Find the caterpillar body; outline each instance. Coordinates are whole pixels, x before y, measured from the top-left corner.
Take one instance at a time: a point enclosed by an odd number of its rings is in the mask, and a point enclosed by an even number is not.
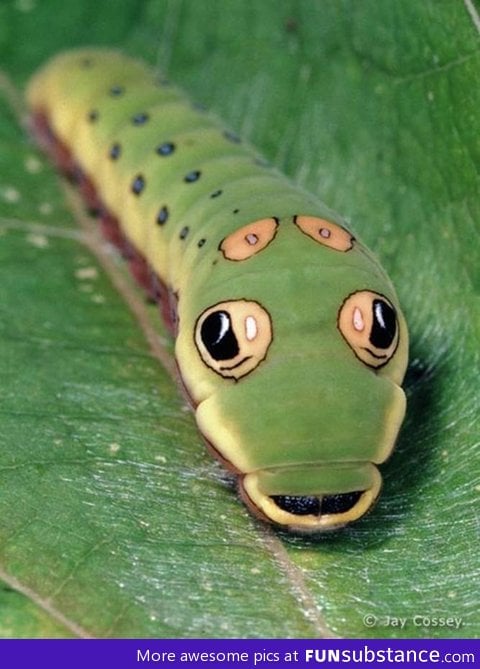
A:
[[[408,338],[406,325],[392,284],[373,254],[349,231],[342,218],[266,164],[256,151],[209,113],[195,107],[182,91],[153,75],[146,66],[113,50],[86,48],[59,54],[34,75],[26,91],[32,126],[38,140],[63,172],[76,180],[88,204],[98,210],[107,237],[123,249],[138,280],[161,301],[175,336],[175,355],[182,380],[193,406],[199,430],[215,455],[238,476],[240,494],[254,515],[295,531],[318,531],[338,528],[362,516],[374,503],[382,486],[378,466],[391,454],[405,411],[405,396],[401,388],[407,362]]]

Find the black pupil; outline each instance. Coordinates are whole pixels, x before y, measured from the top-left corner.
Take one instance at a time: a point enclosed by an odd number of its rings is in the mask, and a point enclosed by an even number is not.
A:
[[[202,324],[201,329],[201,337],[202,341],[212,358],[216,361],[233,359],[240,351],[232,326],[229,314],[224,311],[219,311],[209,314]]]
[[[376,299],[372,303],[373,316],[372,327],[369,338],[372,345],[380,349],[388,349],[394,340],[396,333],[396,315],[394,310],[389,304],[382,300]]]

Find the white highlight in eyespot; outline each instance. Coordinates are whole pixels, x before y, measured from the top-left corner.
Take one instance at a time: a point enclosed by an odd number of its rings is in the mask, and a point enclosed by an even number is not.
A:
[[[321,236],[326,239],[330,238],[331,234],[331,231],[326,228],[321,228],[319,232],[320,236]]]
[[[364,320],[363,317],[361,310],[357,307],[356,306],[353,312],[353,325],[354,329],[360,332],[364,330],[365,326]]]
[[[253,233],[250,233],[246,235],[245,239],[248,243],[248,244],[253,246],[254,245],[258,243],[258,237],[257,235]]]
[[[383,316],[382,307],[381,303],[377,302],[374,309],[375,313],[375,316],[380,325],[382,329],[386,329],[386,325]]]
[[[230,327],[230,319],[228,315],[222,312],[220,314],[221,325],[220,323],[220,331],[216,340],[215,339],[215,344],[218,344],[225,335],[229,329]]]
[[[248,316],[245,320],[245,331],[246,337],[248,341],[252,341],[257,336],[258,332],[257,324],[256,319],[252,316]]]

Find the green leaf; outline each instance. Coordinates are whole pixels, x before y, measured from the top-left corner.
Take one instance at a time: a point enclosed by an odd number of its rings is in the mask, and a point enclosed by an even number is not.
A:
[[[0,639],[13,638],[33,638],[37,637],[48,638],[61,638],[73,636],[68,627],[61,624],[50,612],[35,604],[35,594],[28,591],[24,594],[18,590],[1,583],[0,588]],[[20,583],[15,583],[15,588],[21,588]]]
[[[107,43],[160,62],[167,74],[253,141],[282,171],[347,216],[383,262],[398,289],[411,332],[411,362],[406,382],[410,407],[397,449],[384,468],[384,496],[369,516],[350,528],[321,538],[298,537],[275,531],[248,517],[223,469],[208,456],[164,361],[171,349],[158,317],[86,220],[79,226],[57,178],[28,140],[12,110],[15,92],[2,75],[0,117],[0,472],[0,576],[7,584],[0,594],[0,636],[303,637],[322,636],[443,637],[478,636],[478,497],[480,285],[480,247],[478,243],[480,150],[479,7],[478,2],[341,0],[303,1],[123,2],[121,11],[112,3],[87,0],[70,7],[61,1],[14,0],[0,5],[0,62],[17,90],[47,55],[76,44]],[[437,618],[461,618],[460,627],[433,624]],[[404,628],[393,623],[406,617]]]

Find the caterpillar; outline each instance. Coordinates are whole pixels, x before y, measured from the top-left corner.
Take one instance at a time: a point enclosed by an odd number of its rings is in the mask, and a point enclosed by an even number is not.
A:
[[[350,230],[343,219],[315,197],[292,183],[214,116],[191,102],[184,92],[151,71],[145,64],[110,49],[82,48],[57,55],[32,77],[25,92],[33,135],[61,171],[77,184],[88,206],[96,210],[105,235],[123,251],[137,280],[158,300],[175,340],[175,355],[181,379],[195,413],[198,428],[212,453],[237,477],[240,496],[256,516],[292,531],[313,532],[339,528],[361,517],[378,498],[382,481],[378,466],[391,454],[405,413],[406,401],[401,386],[408,358],[408,331],[392,283],[376,258]]]

